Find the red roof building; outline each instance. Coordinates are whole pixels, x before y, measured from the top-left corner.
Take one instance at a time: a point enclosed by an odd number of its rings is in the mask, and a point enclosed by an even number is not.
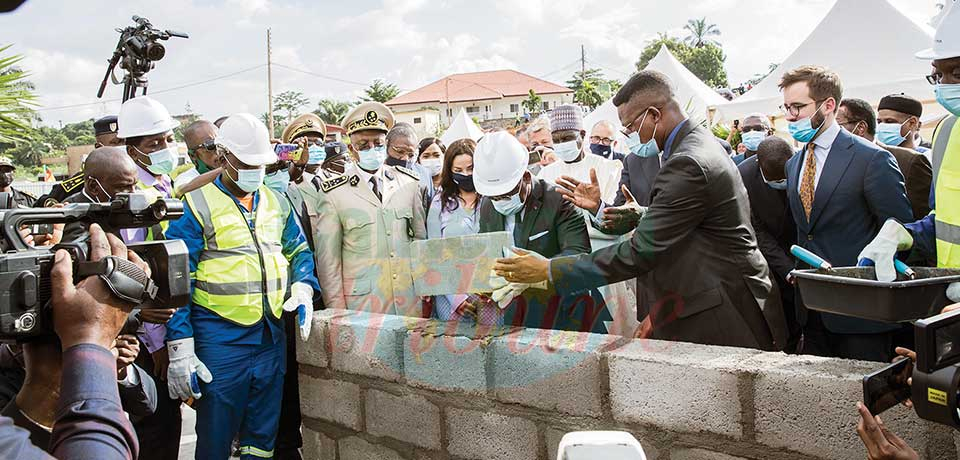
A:
[[[543,99],[541,111],[551,110],[560,104],[572,102],[573,90],[514,70],[498,70],[451,75],[387,101],[386,105],[394,111],[397,120],[413,124],[422,135],[432,135],[438,133],[463,107],[474,120],[481,121],[522,117],[527,112],[521,104],[532,90]]]

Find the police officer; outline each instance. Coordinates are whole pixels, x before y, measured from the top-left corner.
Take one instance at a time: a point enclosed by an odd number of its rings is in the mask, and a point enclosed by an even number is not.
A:
[[[320,181],[319,192],[312,196],[304,196],[306,209],[311,222],[319,278],[326,307],[415,316],[420,315],[420,302],[414,291],[409,254],[409,242],[426,237],[424,207],[421,200],[418,173],[402,166],[388,166],[384,164],[386,157],[386,134],[394,125],[394,115],[385,105],[375,102],[367,102],[357,106],[346,115],[343,125],[350,139],[349,149],[356,163],[348,165],[344,174]]]
[[[193,283],[191,304],[179,309],[168,323],[167,344],[170,361],[168,373],[170,397],[197,399],[197,458],[228,459],[234,437],[239,436],[241,458],[273,458],[279,419],[285,367],[285,331],[280,319],[282,310],[298,310],[302,339],[309,337],[313,293],[317,288],[313,258],[300,227],[285,198],[264,185],[265,166],[277,161],[266,127],[252,115],[243,113],[230,116],[221,126],[216,142],[223,159],[221,174],[215,181],[185,195],[184,216],[172,223],[166,233],[170,239],[182,239],[189,248]],[[289,288],[290,298],[284,301]]]
[[[0,157],[0,192],[6,193],[12,195],[13,201],[17,207],[32,207],[37,199],[31,194],[15,189],[12,185],[14,178],[14,172],[17,168],[8,157]]]
[[[951,115],[942,120],[934,132],[932,153],[933,177],[930,200],[933,211],[921,220],[903,225],[892,219],[885,223],[876,238],[864,248],[859,257],[861,261],[868,260],[876,264],[877,280],[892,281],[896,276],[893,260],[896,252],[911,249],[917,250],[927,259],[936,258],[938,267],[960,267],[960,191],[956,186],[960,173],[960,108],[960,6],[948,5],[949,10],[937,29],[932,48],[917,53],[918,59],[932,59],[933,73],[926,78],[933,85],[936,99]],[[960,302],[960,283],[953,283],[947,290],[947,296],[954,302]]]
[[[49,207],[62,202],[67,198],[78,193],[83,189],[84,183],[84,175],[82,170],[69,178],[54,185],[49,193],[41,196],[36,202],[35,207]],[[106,146],[124,146],[124,140],[117,137],[118,125],[118,117],[114,115],[109,115],[94,121],[95,148]]]

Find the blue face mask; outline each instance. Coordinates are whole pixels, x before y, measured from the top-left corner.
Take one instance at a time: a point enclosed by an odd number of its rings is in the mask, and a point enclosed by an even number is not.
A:
[[[241,170],[237,168],[227,160],[226,163],[237,172],[238,179],[234,183],[242,190],[248,193],[252,193],[258,190],[263,183],[266,175],[264,165],[256,169],[247,169]]]
[[[287,170],[280,170],[266,175],[264,179],[264,184],[268,187],[280,193],[285,193],[289,183],[289,174]]]
[[[611,151],[611,146],[600,144],[590,144],[590,149],[593,154],[604,157],[608,157]]]
[[[942,83],[935,86],[935,94],[937,102],[953,115],[960,116],[960,84],[944,84]]]
[[[741,137],[742,143],[746,146],[747,150],[753,152],[757,151],[759,145],[767,136],[766,132],[760,131],[751,131],[743,133]]]
[[[380,168],[386,157],[386,146],[380,146],[364,150],[358,151],[358,166],[363,169],[369,171],[374,171]]]
[[[797,141],[803,143],[807,143],[811,141],[825,122],[825,120],[814,129],[811,122],[813,115],[812,116],[789,123],[788,129],[792,137]],[[814,113],[814,115],[818,113],[823,104],[821,104]]]
[[[319,145],[310,145],[308,149],[308,159],[307,164],[314,165],[322,164],[326,157],[326,152],[324,147]]]
[[[145,165],[148,171],[156,175],[161,175],[170,173],[174,169],[175,165],[177,147],[176,143],[169,143],[166,148],[146,154],[150,160],[151,164],[149,165]],[[143,152],[135,147],[135,149],[141,153]]]
[[[503,200],[493,200],[492,203],[497,212],[505,216],[509,216],[517,214],[523,207],[523,203],[520,198],[520,194],[519,193],[512,195],[509,199]]]
[[[634,154],[644,158],[658,155],[660,152],[660,148],[656,142],[655,135],[659,124],[655,125],[653,135],[650,140],[645,143],[640,140],[639,132],[642,128],[644,122],[649,109],[644,115],[640,125],[636,131],[627,136],[626,143],[630,151]]]
[[[900,145],[905,139],[905,137],[901,135],[901,131],[902,125],[895,123],[881,123],[877,125],[877,131],[876,136],[878,141],[885,145],[896,146]]]
[[[786,190],[787,186],[787,181],[785,178],[780,180],[774,181],[767,180],[764,175],[762,168],[757,168],[760,170],[760,174],[762,179],[771,189],[778,190]]]

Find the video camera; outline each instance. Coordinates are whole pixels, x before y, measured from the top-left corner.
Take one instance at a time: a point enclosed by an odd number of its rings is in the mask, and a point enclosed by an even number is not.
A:
[[[960,388],[960,309],[916,321],[914,325],[916,356],[915,363],[908,359],[902,359],[864,377],[864,402],[870,411],[875,415],[910,398],[916,411],[920,418],[960,429],[960,412],[958,408],[958,392]]]
[[[121,69],[125,70],[126,74],[122,80],[124,84],[123,101],[136,97],[137,88],[143,88],[143,94],[146,94],[147,82],[145,75],[154,68],[155,62],[161,60],[165,55],[165,48],[159,41],[168,39],[172,37],[189,38],[188,34],[167,30],[155,29],[148,19],[133,15],[132,20],[137,24],[121,29],[116,29],[121,35],[114,52],[108,63],[108,68],[98,90],[97,97],[102,97],[109,77],[115,85],[120,83],[113,74],[114,68],[119,64]]]
[[[88,246],[85,240],[63,243],[50,247],[31,247],[24,242],[19,231],[22,227],[33,224],[71,223],[100,224],[106,233],[114,233],[124,228],[151,227],[165,220],[180,218],[184,212],[182,202],[170,199],[159,199],[151,204],[143,194],[118,194],[113,201],[106,203],[79,203],[60,208],[37,208],[0,210],[0,326],[0,340],[20,340],[53,333],[49,302],[51,291],[50,272],[57,249],[66,249],[72,256],[76,280],[93,275],[101,276],[115,296],[140,304],[140,308],[170,308],[184,305],[189,301],[190,285],[187,246],[180,240],[157,241],[129,244],[127,248],[138,254],[151,268],[150,279],[135,264],[118,259],[106,258],[98,262],[87,262]]]

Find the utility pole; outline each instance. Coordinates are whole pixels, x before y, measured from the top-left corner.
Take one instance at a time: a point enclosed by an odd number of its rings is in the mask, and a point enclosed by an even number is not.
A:
[[[272,139],[275,133],[274,128],[273,100],[272,91],[272,63],[271,59],[272,55],[271,40],[271,29],[267,28],[267,57],[268,79],[268,121],[267,126]]]
[[[585,78],[585,50],[584,45],[581,44],[581,76],[582,82]]]
[[[449,85],[449,76],[445,80],[445,89],[446,111],[448,124],[448,128],[451,123],[452,114],[450,111]]]

